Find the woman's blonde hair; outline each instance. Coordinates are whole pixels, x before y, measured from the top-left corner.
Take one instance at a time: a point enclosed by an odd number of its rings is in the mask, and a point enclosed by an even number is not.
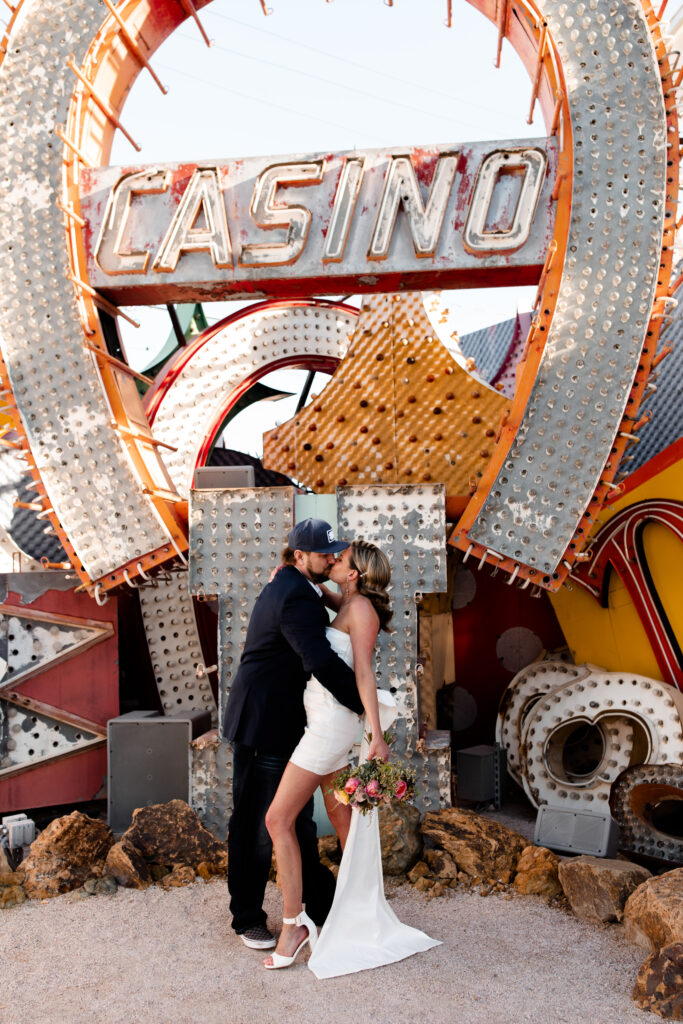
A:
[[[358,586],[358,592],[370,599],[379,617],[381,629],[390,632],[389,623],[393,614],[389,597],[385,590],[391,579],[391,571],[390,564],[385,554],[375,545],[358,538],[350,544],[350,565],[359,573]]]

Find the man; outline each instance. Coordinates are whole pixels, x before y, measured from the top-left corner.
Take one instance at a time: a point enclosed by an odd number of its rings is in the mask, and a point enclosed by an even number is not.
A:
[[[232,926],[249,948],[272,948],[277,942],[267,928],[262,906],[272,858],[272,844],[265,826],[265,814],[272,801],[289,758],[302,735],[306,724],[303,695],[307,679],[313,675],[342,703],[360,715],[363,711],[352,670],[332,651],[324,631],[329,622],[318,584],[326,580],[336,555],[349,545],[335,539],[331,526],[322,519],[307,519],[295,525],[288,540],[294,563],[284,565],[262,591],[253,608],[241,661],[229,697],[224,718],[224,735],[233,745],[233,807],[228,836],[228,885],[231,897]],[[302,857],[304,905],[316,924],[322,925],[332,904],[335,883],[333,874],[319,863],[312,799],[297,818],[297,831]]]

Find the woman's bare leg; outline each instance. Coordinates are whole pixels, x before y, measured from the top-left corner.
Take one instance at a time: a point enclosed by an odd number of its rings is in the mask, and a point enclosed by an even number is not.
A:
[[[321,784],[327,814],[339,839],[342,851],[344,850],[351,822],[351,806],[340,804],[331,791],[334,778],[345,769],[341,768],[324,777]]]
[[[301,853],[295,830],[297,817],[322,781],[321,777],[289,762],[286,768],[275,796],[266,814],[265,824],[272,839],[277,864],[279,881],[283,895],[283,917],[289,918],[296,917],[302,910],[302,876]],[[291,956],[306,935],[306,927],[284,925],[275,951],[285,956]]]

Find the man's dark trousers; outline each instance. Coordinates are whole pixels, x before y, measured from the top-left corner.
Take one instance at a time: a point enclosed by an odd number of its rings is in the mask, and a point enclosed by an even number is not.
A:
[[[228,881],[231,897],[232,928],[239,934],[257,925],[265,925],[267,916],[262,907],[272,859],[272,842],[265,826],[265,814],[272,801],[288,761],[282,754],[270,754],[239,743],[233,743],[233,812],[230,820],[228,839]],[[303,901],[307,912],[318,925],[322,925],[331,907],[336,883],[333,874],[319,862],[316,827],[313,818],[313,797],[297,818],[296,831],[302,855]]]

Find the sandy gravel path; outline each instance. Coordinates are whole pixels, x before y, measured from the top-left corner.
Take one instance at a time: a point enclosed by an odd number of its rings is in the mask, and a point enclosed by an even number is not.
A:
[[[635,1008],[629,994],[645,952],[626,942],[618,928],[588,926],[540,899],[451,891],[446,897],[429,901],[406,885],[393,885],[391,903],[400,918],[444,940],[442,946],[399,963],[371,972],[318,982],[302,963],[287,971],[265,972],[257,952],[247,950],[229,929],[225,883],[216,880],[166,892],[156,888],[79,900],[72,894],[41,903],[31,901],[0,915],[0,1024],[268,1024],[281,1021],[296,1024],[424,1024],[648,1024],[658,1019]],[[279,892],[270,884],[266,906],[273,923],[280,914]]]

